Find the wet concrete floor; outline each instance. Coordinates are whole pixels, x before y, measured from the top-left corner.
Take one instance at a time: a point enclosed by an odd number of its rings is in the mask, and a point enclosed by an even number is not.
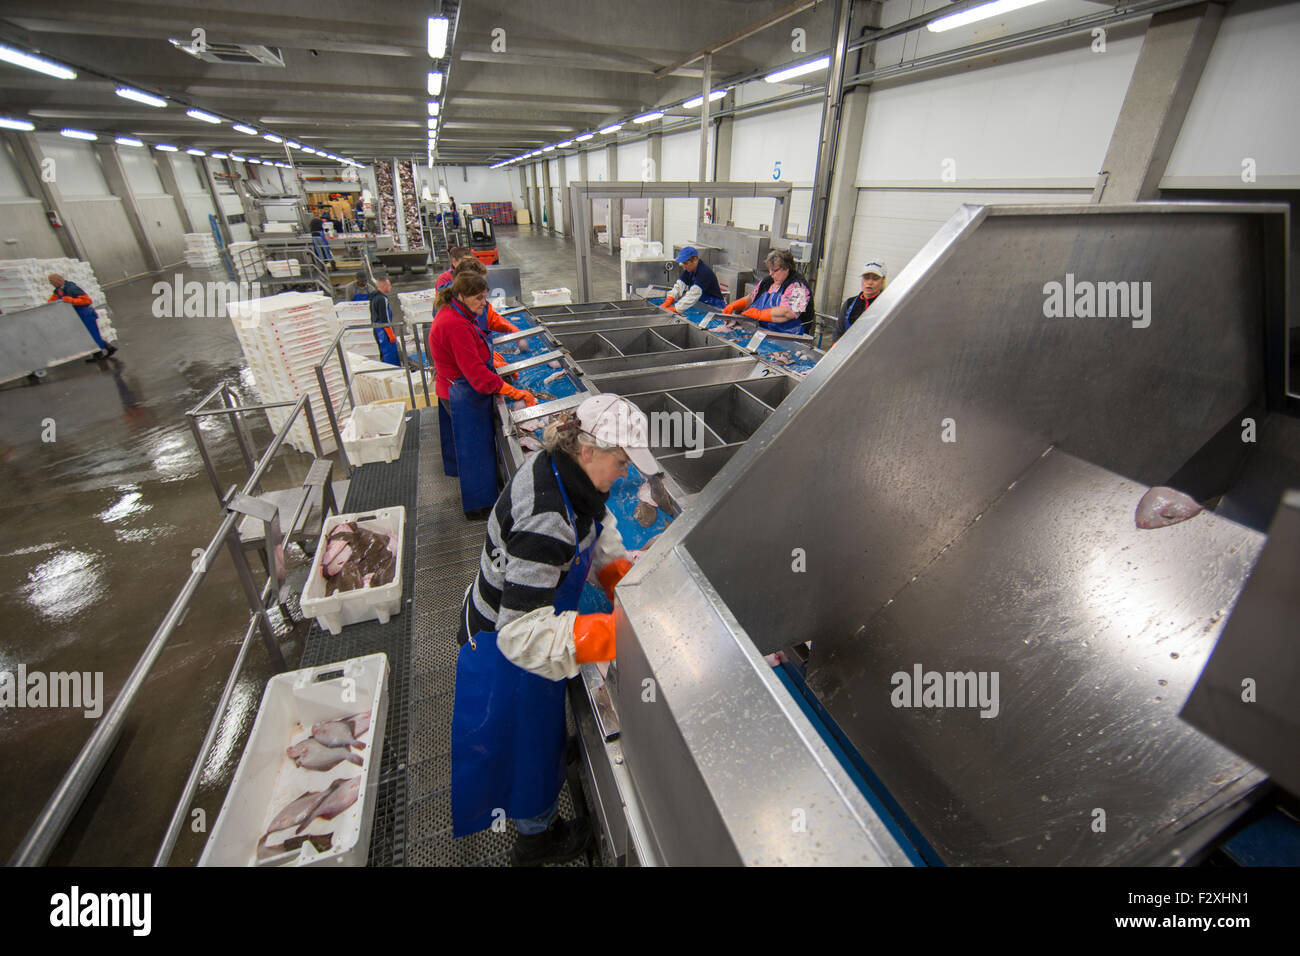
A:
[[[0,388],[0,613],[0,671],[103,673],[102,713],[114,699],[189,574],[193,550],[205,547],[223,516],[183,413],[222,380],[235,385],[250,402],[248,367],[227,317],[159,318],[153,314],[156,281],[225,279],[183,267],[107,290],[120,350],[114,358],[87,365],[79,361],[52,368],[40,386],[14,382]],[[146,865],[152,863],[243,639],[249,616],[229,556],[223,552],[198,591],[189,611],[149,674],[112,755],[50,863],[82,865]],[[96,726],[80,709],[4,707],[0,709],[0,766],[9,772],[0,823],[0,860],[8,860]],[[214,823],[272,668],[265,648],[256,637],[194,805]],[[577,285],[573,244],[531,227],[498,227],[501,262],[520,267],[523,290]],[[209,418],[203,430],[224,487],[242,483],[247,474],[229,427]],[[311,458],[285,447],[262,489],[297,487]],[[617,298],[618,259],[599,252],[592,258],[593,298]],[[190,865],[198,859],[206,834],[186,825],[171,862]],[[248,416],[259,452],[272,437],[264,415]],[[301,627],[281,644],[291,668],[300,656]],[[430,280],[415,277],[397,284],[399,290],[425,288]]]

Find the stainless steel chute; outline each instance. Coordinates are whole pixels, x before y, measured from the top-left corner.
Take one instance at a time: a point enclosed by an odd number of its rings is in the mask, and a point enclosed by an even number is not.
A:
[[[664,863],[901,863],[925,855],[948,864],[1181,862],[1193,856],[1240,812],[1265,775],[1177,718],[1265,539],[1240,516],[1273,513],[1281,487],[1300,484],[1295,462],[1276,453],[1279,443],[1225,442],[1247,413],[1270,435],[1286,410],[1286,208],[1266,205],[1157,203],[1114,207],[963,207],[890,285],[869,312],[730,457],[618,589],[619,658],[608,685],[622,730],[620,756],[641,817],[634,825],[638,850]],[[970,706],[899,707],[893,693],[918,664],[924,672],[999,675],[1001,698],[994,717]],[[875,781],[857,786],[812,719],[761,656],[811,640],[805,683]],[[1177,478],[1197,485],[1198,498],[1236,503],[1173,527],[1139,531],[1133,513],[1146,488]],[[1079,294],[1058,318],[1052,282]]]

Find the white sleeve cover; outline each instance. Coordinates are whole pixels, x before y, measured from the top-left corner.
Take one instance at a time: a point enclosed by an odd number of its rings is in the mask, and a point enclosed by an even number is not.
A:
[[[580,666],[576,661],[576,650],[573,630],[578,611],[570,611],[554,614],[554,607],[549,605],[534,610],[513,620],[497,633],[497,646],[503,656],[516,665],[538,676],[553,680],[575,677],[579,672]]]
[[[691,286],[680,299],[673,304],[681,310],[687,309],[694,305],[698,300],[702,294],[702,287],[697,284]],[[678,285],[684,284],[679,281]]]
[[[668,297],[672,298],[675,300],[686,293],[687,289],[685,283],[679,278],[668,293]]]
[[[601,520],[602,530],[593,547],[593,557],[587,580],[591,583],[599,586],[597,574],[613,561],[628,557],[615,517],[607,508],[604,516]]]

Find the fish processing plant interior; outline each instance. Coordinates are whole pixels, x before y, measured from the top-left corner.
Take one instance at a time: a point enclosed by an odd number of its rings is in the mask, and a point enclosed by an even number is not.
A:
[[[614,613],[617,654],[566,682],[569,761],[558,813],[587,820],[594,836],[578,865],[1193,866],[1300,865],[1300,665],[1294,573],[1300,549],[1300,408],[1295,197],[1300,193],[1299,5],[1270,2],[1042,0],[1011,12],[963,2],[952,30],[942,2],[553,2],[553,22],[586,24],[582,43],[556,38],[507,0],[349,6],[138,2],[120,12],[54,0],[0,4],[0,370],[0,469],[10,501],[0,548],[10,633],[0,640],[0,765],[31,767],[0,823],[0,849],[12,864],[445,866],[510,863],[514,827],[453,835],[451,746],[462,601],[485,555],[486,522],[465,515],[457,477],[445,475],[430,341],[435,281],[458,245],[485,264],[491,302],[518,331],[490,335],[504,375],[539,404],[493,398],[493,446],[503,483],[541,450],[544,429],[598,393],[623,395],[647,416],[658,475],[632,470],[612,487],[607,505],[635,562],[610,599],[588,583],[578,611]],[[792,334],[673,289],[693,251],[729,302],[751,295],[786,250],[811,289],[814,318]],[[387,298],[394,334],[366,327]],[[362,696],[339,706],[334,681]]]

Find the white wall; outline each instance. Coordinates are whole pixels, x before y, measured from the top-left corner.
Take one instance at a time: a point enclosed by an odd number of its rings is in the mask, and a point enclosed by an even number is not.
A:
[[[457,204],[481,202],[518,202],[517,195],[517,182],[512,185],[510,173],[514,172],[505,168],[494,170],[486,166],[440,166],[433,169],[434,187],[431,191],[437,196],[437,183],[445,183],[450,195],[455,198]]]
[[[37,133],[36,138],[44,158],[54,160],[55,183],[63,197],[70,198],[101,197],[110,195],[101,167],[90,143],[70,139],[55,133]]]
[[[788,218],[790,235],[805,235],[807,231],[822,111],[821,104],[811,104],[752,117],[741,117],[733,124],[730,175],[732,181],[788,183],[794,187]],[[753,228],[772,224],[776,201],[769,199],[735,199],[732,205],[732,219],[738,227]]]
[[[30,198],[11,156],[4,144],[0,143],[0,200],[7,199],[26,199]]]
[[[206,233],[210,230],[209,216],[216,212],[211,196],[205,183],[200,179],[197,158],[185,153],[174,153],[165,158],[171,162],[181,194],[194,231]]]
[[[154,161],[154,157],[147,148],[119,146],[116,149],[129,185],[137,197],[155,198],[166,195]]]
[[[1300,8],[1293,4],[1269,7],[1255,0],[1244,0],[1229,6],[1160,185],[1165,188],[1300,188],[1300,123],[1296,120],[1300,94]],[[1242,181],[1245,160],[1254,160],[1254,182]]]
[[[653,175],[648,175],[648,165],[644,162],[648,157],[648,140],[638,141],[619,145],[617,151],[617,166],[618,180],[637,182],[654,179]]]

